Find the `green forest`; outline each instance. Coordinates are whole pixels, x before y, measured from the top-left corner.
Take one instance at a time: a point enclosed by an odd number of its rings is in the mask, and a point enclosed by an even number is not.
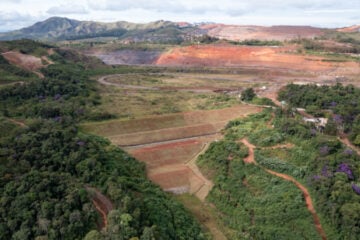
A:
[[[296,107],[305,108],[309,113],[315,115],[313,116],[326,117],[330,119],[326,129],[329,134],[347,134],[349,138],[355,145],[360,146],[360,89],[350,85],[343,86],[343,85],[339,83],[333,86],[300,85],[290,84],[279,93],[279,99],[287,102],[289,108]]]
[[[145,166],[103,138],[78,131],[78,123],[85,119],[105,119],[111,116],[93,109],[101,100],[94,87],[94,83],[89,77],[88,71],[93,62],[77,63],[76,54],[55,48],[56,52],[52,58],[56,63],[41,70],[45,77],[44,79],[29,80],[27,84],[18,84],[6,86],[0,89],[0,224],[0,239],[134,239],[148,240],[159,239],[206,239],[199,225],[181,204],[177,202],[146,178]],[[101,192],[109,198],[115,207],[108,215],[107,228],[101,231],[102,218],[92,203],[93,193],[87,189],[91,187]],[[0,65],[3,71],[16,72],[7,67],[6,61]],[[31,41],[31,45],[39,51],[43,46]],[[4,47],[15,47],[13,42]]]
[[[303,195],[293,183],[269,174],[267,170],[289,175],[294,178],[309,190],[327,239],[358,239],[360,232],[360,217],[359,213],[360,205],[360,159],[355,151],[343,145],[336,137],[316,129],[314,125],[304,123],[300,115],[293,112],[291,107],[285,109],[265,110],[261,113],[253,115],[245,119],[235,120],[229,123],[224,131],[225,139],[211,144],[209,150],[198,159],[198,164],[204,173],[213,179],[215,186],[208,197],[209,201],[215,205],[220,212],[220,219],[230,230],[227,235],[229,239],[321,239],[315,228],[313,219],[306,206]],[[255,158],[257,165],[251,164],[245,164],[242,160],[248,153],[247,147],[238,141],[247,138],[252,144],[256,145]],[[337,98],[339,105],[343,104],[341,98]]]

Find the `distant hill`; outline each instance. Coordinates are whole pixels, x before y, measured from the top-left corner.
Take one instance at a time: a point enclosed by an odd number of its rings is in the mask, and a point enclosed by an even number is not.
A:
[[[125,40],[134,41],[151,41],[174,42],[184,39],[188,33],[195,29],[190,25],[179,24],[167,21],[158,21],[145,24],[139,24],[122,21],[110,23],[106,23],[89,21],[81,21],[65,18],[57,17],[53,17],[44,21],[36,23],[32,26],[9,32],[0,34],[0,40],[11,40],[27,38],[37,40],[47,40],[51,41],[62,40],[68,40],[99,37],[117,37]]]
[[[36,40],[58,41],[61,40],[74,40],[101,37],[114,37],[125,42],[149,42],[172,43],[178,43],[187,40],[192,40],[200,38],[206,35],[216,38],[236,41],[240,41],[253,39],[262,40],[289,40],[299,38],[313,38],[322,35],[330,29],[325,29],[308,26],[273,26],[269,27],[245,25],[231,25],[208,23],[191,24],[186,22],[172,22],[163,20],[142,24],[133,23],[122,21],[107,23],[91,21],[81,21],[59,17],[53,17],[44,21],[36,23],[32,26],[5,33],[0,33],[0,40],[13,40],[26,38]],[[349,28],[333,29],[335,31],[359,31],[359,26],[354,26]]]
[[[267,41],[276,40],[280,41],[294,39],[299,38],[313,38],[324,34],[324,29],[307,26],[273,26],[269,27],[248,25],[235,25],[213,24],[204,24],[200,26],[200,28],[206,30],[207,34],[212,37],[236,41],[240,41],[252,39],[263,40]]]
[[[337,31],[342,32],[348,32],[352,33],[356,32],[360,32],[360,24],[356,25],[355,25],[348,27],[341,28],[337,29]]]

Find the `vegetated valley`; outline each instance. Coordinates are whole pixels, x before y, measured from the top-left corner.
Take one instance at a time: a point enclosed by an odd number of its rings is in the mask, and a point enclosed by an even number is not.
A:
[[[17,31],[1,37],[5,39],[24,37],[47,40],[47,43],[31,40],[0,41],[0,205],[0,239],[194,239],[357,239],[360,234],[360,144],[359,33],[341,29],[298,28],[303,38],[295,36],[291,27],[278,29],[254,27],[259,39],[246,39],[247,29],[223,25],[179,27],[176,23],[162,22],[126,29],[118,22],[119,29],[108,29],[104,32],[90,32],[83,36],[75,29],[88,27],[85,22],[71,22],[78,28],[49,33],[40,31],[46,24],[67,21],[56,17],[33,26],[34,35],[24,35],[28,31]]]

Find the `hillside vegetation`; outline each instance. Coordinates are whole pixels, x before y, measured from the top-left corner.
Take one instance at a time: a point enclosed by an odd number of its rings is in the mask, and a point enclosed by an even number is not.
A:
[[[87,21],[81,21],[65,18],[57,17],[53,17],[44,21],[36,23],[32,26],[6,33],[0,34],[0,40],[10,40],[26,38],[30,39],[55,41],[60,40],[69,40],[102,37],[113,37],[121,39],[130,39],[137,42],[149,41],[169,43],[170,42],[177,43],[182,41],[187,33],[188,32],[194,30],[190,27],[181,28],[175,23],[164,21],[158,21],[146,24],[141,24],[131,23],[123,21],[111,23],[106,23]]]
[[[343,145],[334,137],[316,130],[314,125],[305,124],[300,116],[290,110],[277,110],[272,118],[270,112],[265,112],[243,119],[230,122],[225,131],[225,140],[212,144],[207,152],[198,159],[198,163],[204,173],[213,178],[215,186],[208,197],[209,201],[214,204],[220,212],[221,220],[226,226],[233,230],[227,233],[228,239],[275,239],[305,239],[321,239],[316,232],[314,221],[307,209],[303,196],[296,186],[275,176],[270,175],[268,170],[292,177],[308,188],[318,214],[327,239],[357,239],[359,234],[359,218],[357,213],[359,208],[360,193],[359,189],[359,157],[353,149]],[[245,138],[249,139],[256,147],[255,152],[255,160],[258,164],[244,164],[243,159],[247,154],[247,148],[238,141]],[[281,94],[282,98],[304,99],[295,97],[303,86],[287,95],[288,91],[294,90],[295,86],[290,85]],[[337,98],[338,106],[346,105],[347,98]],[[330,94],[325,91],[316,91],[320,94]],[[336,85],[332,90],[344,88]],[[315,88],[313,85],[307,88]]]
[[[31,81],[27,84],[8,86],[0,90],[0,167],[1,174],[0,187],[0,239],[151,239],[206,239],[199,226],[184,208],[147,179],[144,166],[133,158],[101,137],[86,134],[79,131],[77,125],[80,120],[91,118],[92,108],[101,101],[88,77],[86,64],[80,65],[73,61],[68,55],[57,52],[55,63],[41,70],[45,78]],[[95,193],[88,189],[94,189],[103,193],[113,204],[113,209],[108,213],[107,220],[102,219],[99,211],[94,204]]]

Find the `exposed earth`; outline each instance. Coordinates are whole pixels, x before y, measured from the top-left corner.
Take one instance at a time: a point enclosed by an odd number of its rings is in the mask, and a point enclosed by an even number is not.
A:
[[[150,179],[161,186],[164,190],[178,194],[188,192],[195,194],[199,199],[204,200],[213,184],[205,178],[197,168],[194,161],[198,155],[206,149],[208,143],[221,138],[220,131],[230,120],[241,117],[245,117],[249,114],[259,112],[262,108],[243,105],[239,106],[216,110],[184,112],[175,114],[156,116],[126,121],[114,121],[102,122],[97,124],[83,125],[83,129],[106,137],[115,144],[122,147],[138,159],[146,163],[148,175]]]
[[[235,41],[251,39],[266,40],[286,40],[298,38],[300,36],[303,38],[312,38],[316,36],[321,36],[323,33],[323,29],[306,26],[274,26],[268,27],[248,25],[236,25],[214,24],[207,24],[200,26],[200,28],[206,30],[208,35],[212,37],[216,37],[222,39],[234,40]]]
[[[204,45],[198,46],[181,47],[175,48],[161,55],[156,62],[157,65],[172,66],[207,66],[246,67],[252,67],[271,68],[291,70],[297,70],[315,72],[321,72],[336,75],[343,75],[347,73],[359,74],[359,63],[351,62],[335,62],[329,61],[324,57],[300,55],[294,53],[295,49],[288,47],[256,47],[242,46],[220,45]]]
[[[39,70],[41,68],[48,66],[49,64],[53,64],[54,63],[45,56],[39,57],[38,57],[31,55],[25,54],[15,51],[10,51],[8,52],[2,53],[3,57],[12,64],[17,66],[21,68],[32,72],[39,76],[41,78],[45,77],[44,76]]]

